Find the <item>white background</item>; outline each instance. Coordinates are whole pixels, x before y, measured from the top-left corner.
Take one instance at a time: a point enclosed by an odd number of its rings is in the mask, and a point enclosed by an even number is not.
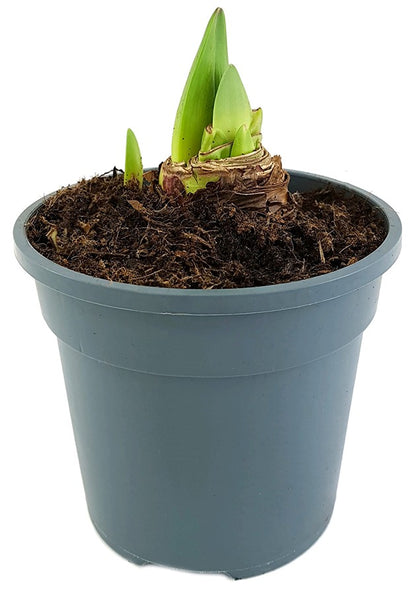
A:
[[[222,2],[227,18],[230,61],[238,67],[253,107],[264,107],[264,143],[271,152],[281,154],[285,167],[329,175],[367,189],[393,205],[404,223],[404,247],[399,261],[384,277],[377,316],[365,333],[334,516],[328,530],[314,547],[291,564],[261,577],[235,582],[221,575],[203,575],[153,566],[135,567],[111,551],[97,536],[88,519],[69,418],[55,339],[41,318],[33,280],[21,270],[14,258],[11,231],[15,217],[29,204],[53,189],[123,164],[126,127],[133,127],[139,140],[145,166],[155,166],[170,153],[170,137],[177,104],[191,63],[214,4],[184,0],[165,2],[65,0],[5,1],[1,16],[1,172],[2,340],[6,361],[2,366],[1,427],[0,588],[5,594],[129,594],[166,589],[183,593],[282,593],[286,594],[415,593],[415,388],[414,245],[415,205],[415,35],[411,0],[288,1]]]

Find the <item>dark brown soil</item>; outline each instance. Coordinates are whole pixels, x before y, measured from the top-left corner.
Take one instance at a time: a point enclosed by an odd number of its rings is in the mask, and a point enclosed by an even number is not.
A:
[[[123,175],[103,176],[81,181],[77,185],[62,189],[47,199],[31,218],[27,226],[28,238],[35,249],[49,259],[65,267],[90,275],[115,281],[141,285],[181,288],[230,288],[260,286],[298,280],[335,271],[365,257],[380,245],[386,234],[385,222],[377,211],[357,196],[343,196],[331,186],[307,195],[292,194],[287,204],[274,213],[243,210],[230,203],[219,202],[213,184],[210,189],[177,199],[167,198],[157,183],[157,172],[147,172],[142,193],[134,182],[123,187]]]

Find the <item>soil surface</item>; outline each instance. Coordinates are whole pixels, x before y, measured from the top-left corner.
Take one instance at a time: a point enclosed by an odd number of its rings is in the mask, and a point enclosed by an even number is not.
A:
[[[27,223],[27,236],[35,249],[49,259],[65,267],[93,276],[115,281],[141,285],[177,288],[236,288],[268,285],[303,279],[331,272],[354,263],[376,249],[386,237],[385,222],[379,212],[366,202],[354,195],[344,196],[330,186],[309,194],[292,194],[286,205],[282,205],[277,212],[242,210],[230,202],[221,202],[215,192],[215,184],[195,194],[173,199],[166,196],[157,184],[157,171],[147,172],[142,192],[135,182],[123,186],[123,175],[115,170],[112,176],[103,175],[60,190],[44,202]]]

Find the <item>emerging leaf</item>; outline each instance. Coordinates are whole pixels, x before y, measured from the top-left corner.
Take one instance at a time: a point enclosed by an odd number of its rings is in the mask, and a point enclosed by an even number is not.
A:
[[[262,124],[263,114],[262,108],[259,108],[255,110],[252,110],[252,116],[250,126],[250,131],[253,136],[257,135],[261,133],[261,128]]]
[[[238,130],[235,136],[230,155],[231,157],[248,154],[255,150],[255,143],[248,128],[244,123]]]
[[[212,126],[208,125],[204,130],[201,143],[200,152],[207,152],[216,147],[218,147],[225,143],[226,141],[223,134],[219,130],[214,130]]]
[[[226,142],[232,142],[240,126],[245,125],[249,128],[252,121],[252,112],[248,98],[240,77],[237,70],[234,65],[229,65],[223,76],[219,85],[215,100],[213,111],[213,119],[212,123],[214,130],[220,131],[224,137]]]
[[[261,130],[263,116],[263,112],[261,108],[252,111],[252,118],[250,126],[250,131],[255,145],[255,149],[260,148],[261,144],[262,137]]]
[[[124,176],[124,184],[133,179],[137,180],[141,189],[143,182],[143,168],[141,155],[138,143],[133,131],[129,128],[127,131],[126,142],[125,167]]]
[[[212,116],[215,97],[221,79],[228,65],[228,57],[225,18],[223,10],[218,7],[212,15],[191,68],[177,111],[172,139],[171,159],[174,163],[185,162],[197,154],[200,149],[203,132],[205,127],[212,122]]]

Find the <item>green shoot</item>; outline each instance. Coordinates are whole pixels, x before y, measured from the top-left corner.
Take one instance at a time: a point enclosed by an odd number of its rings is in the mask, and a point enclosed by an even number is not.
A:
[[[224,135],[219,131],[213,129],[212,125],[208,125],[204,130],[201,142],[200,152],[207,152],[216,147],[220,146],[226,142]]]
[[[255,143],[249,129],[244,123],[238,130],[235,137],[231,150],[231,157],[248,154],[255,150]]]
[[[215,97],[221,79],[228,65],[228,57],[225,18],[223,10],[218,7],[212,15],[189,73],[177,112],[172,139],[172,148],[171,157],[173,163],[186,162],[192,157],[198,154],[201,146],[201,139],[205,127],[212,122],[212,116]]]
[[[143,182],[143,168],[141,155],[138,143],[133,131],[129,128],[127,131],[126,142],[124,183],[126,185],[128,181],[133,179],[137,181],[141,189]]]
[[[202,138],[200,151],[198,157],[200,161],[217,160],[247,154],[260,147],[261,137],[262,109],[252,110],[245,89],[235,66],[229,65],[220,82],[214,102],[212,123],[205,128]]]
[[[262,109],[258,108],[252,112],[252,119],[250,127],[250,131],[255,145],[255,149],[258,149],[260,147],[262,138],[261,130],[263,115]]]
[[[223,134],[226,143],[234,140],[237,130],[243,125],[250,126],[252,119],[252,112],[248,98],[240,77],[237,70],[234,65],[229,65],[222,78],[218,88],[214,103],[212,124],[214,130],[218,130]]]
[[[263,112],[261,108],[259,108],[255,110],[252,110],[252,116],[250,126],[250,131],[253,136],[257,135],[261,133],[261,129],[263,116]]]

